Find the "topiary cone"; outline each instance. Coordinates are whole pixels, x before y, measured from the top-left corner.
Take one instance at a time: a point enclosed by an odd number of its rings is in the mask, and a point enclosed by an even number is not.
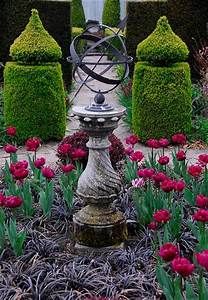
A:
[[[14,61],[31,64],[37,64],[49,62],[57,62],[62,57],[62,53],[61,49],[58,44],[53,38],[45,29],[39,17],[38,11],[36,9],[32,9],[32,14],[27,25],[25,29],[17,39],[13,43],[10,48],[10,55]]]
[[[186,45],[172,30],[170,25],[169,25],[167,17],[163,16],[158,20],[157,25],[154,31],[143,41],[138,45],[137,50],[137,57],[139,61],[146,61],[151,63],[151,64],[159,66],[170,65],[174,63],[186,61],[188,57],[189,51]]]

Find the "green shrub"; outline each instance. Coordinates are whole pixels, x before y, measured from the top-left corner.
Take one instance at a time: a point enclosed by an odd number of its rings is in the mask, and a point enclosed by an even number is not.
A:
[[[73,27],[72,30],[72,39],[73,39],[78,36],[81,35],[84,29],[79,27]],[[80,40],[80,41],[77,47],[78,53],[83,53],[83,48],[85,47],[86,43],[84,40]]]
[[[82,2],[82,0],[72,0],[72,26],[75,27],[84,27],[85,25],[85,16],[83,7]]]
[[[189,136],[189,139],[192,141],[199,141],[199,140],[203,142],[208,145],[208,118],[201,116],[196,116],[196,117],[193,122],[192,130]]]
[[[132,124],[134,132],[144,140],[144,141],[150,138],[172,137],[170,136],[177,132],[182,132],[186,133],[190,132],[191,126],[191,106],[192,102],[191,95],[191,85],[189,64],[185,63],[180,63],[167,67],[156,67],[144,62],[138,62],[135,67],[133,85],[132,113],[133,117]]]
[[[51,1],[45,0],[1,0],[0,9],[0,61],[3,61],[4,63],[9,60],[9,49],[14,40],[19,36],[24,29],[28,21],[30,14],[32,8],[36,8],[38,11],[45,28],[49,33],[58,43],[62,50],[63,56],[61,62],[63,74],[64,81],[67,88],[71,85],[71,65],[66,61],[66,57],[70,55],[69,51],[69,47],[71,40],[71,0],[61,0],[63,1],[55,0]]]
[[[5,80],[4,85],[4,110],[5,122],[8,127],[11,124],[17,128],[17,134],[20,143],[29,137],[33,136],[37,136],[46,141],[50,139],[60,139],[65,135],[66,118],[63,83],[61,77],[61,67],[59,63],[54,63],[43,65],[34,66],[24,65],[20,65],[14,62],[8,62],[5,67],[4,76]]]
[[[118,24],[120,20],[120,1],[118,0],[105,0],[103,9],[102,20],[103,24],[107,25],[111,27],[116,27]]]
[[[45,29],[39,17],[37,10],[33,9],[32,14],[28,23],[25,29],[21,34],[14,42],[10,48],[10,55],[14,61],[17,61],[23,63],[36,63],[51,62],[58,61],[62,56],[61,49],[57,43],[49,34]]]
[[[139,61],[147,61],[155,65],[170,65],[170,64],[187,60],[189,51],[186,45],[172,30],[170,26],[166,17],[164,16],[159,19],[157,23],[156,29],[143,41],[138,45],[137,50],[137,57]]]
[[[127,53],[134,58],[134,62],[137,62],[136,55],[136,50],[138,43],[142,42],[154,29],[157,21],[161,15],[167,15],[167,1],[160,0],[162,1],[127,1],[127,14],[128,16],[126,28],[126,41]],[[134,66],[133,63],[130,67],[130,75],[132,75]]]
[[[7,126],[11,125],[17,127],[17,134],[20,143],[29,137],[33,136],[37,136],[45,141],[51,139],[60,139],[65,135],[66,119],[65,97],[63,85],[61,66],[58,62],[49,62],[60,57],[61,51],[59,47],[56,43],[45,31],[36,10],[32,10],[32,16],[23,34],[16,40],[11,48],[12,58],[19,60],[16,62],[7,62],[4,71],[4,109],[5,123]],[[38,39],[42,40],[42,33],[45,38],[43,49],[39,43]]]

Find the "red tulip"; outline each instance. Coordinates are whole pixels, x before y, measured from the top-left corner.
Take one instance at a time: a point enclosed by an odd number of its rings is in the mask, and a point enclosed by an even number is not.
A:
[[[174,181],[174,190],[180,192],[182,192],[184,189],[186,185],[184,181],[182,180],[177,180],[179,181]]]
[[[143,168],[145,169],[140,169],[137,171],[137,175],[140,177],[142,177],[146,179],[148,178],[152,178],[153,174],[154,176],[155,170],[151,168]]]
[[[50,180],[51,179],[55,176],[55,173],[54,172],[50,167],[46,166],[41,169],[42,175],[46,178]]]
[[[59,154],[67,156],[68,155],[71,153],[72,148],[71,144],[64,143],[66,144],[60,144],[58,147],[57,151]]]
[[[207,272],[208,270],[208,250],[205,250],[199,253],[196,253],[195,256],[198,263],[198,264],[206,269]]]
[[[186,277],[192,274],[194,269],[194,264],[191,263],[188,259],[180,257],[176,257],[178,258],[174,258],[171,264],[173,271],[177,273],[183,277]]]
[[[87,152],[84,150],[80,148],[76,148],[78,149],[73,150],[71,155],[73,160],[77,160],[86,158],[87,156]]]
[[[198,165],[192,165],[188,167],[188,171],[189,175],[193,176],[194,177],[199,177],[197,176],[201,175],[203,168]]]
[[[186,155],[185,151],[181,150],[176,153],[176,157],[178,161],[184,161],[186,159]]]
[[[14,169],[13,174],[12,172],[13,177],[17,180],[22,180],[28,176],[29,172],[27,169],[23,168],[18,168],[20,169]]]
[[[199,209],[198,211],[194,213],[193,218],[193,220],[195,220],[203,223],[208,222],[208,210],[203,209]]]
[[[161,210],[156,211],[153,216],[154,220],[158,222],[159,223],[166,223],[170,220],[171,216],[169,211],[165,209],[161,209]]]
[[[6,133],[7,135],[12,137],[15,136],[16,136],[16,128],[11,126],[6,128]]]
[[[10,168],[9,168],[12,175],[13,175],[16,170],[21,169],[27,169],[28,165],[28,162],[24,160],[20,161],[19,161],[15,163],[11,163]]]
[[[135,135],[131,135],[127,137],[126,140],[126,144],[132,145],[133,146],[137,143],[138,143],[140,139]]]
[[[61,165],[61,168],[64,173],[68,173],[74,170],[75,168],[76,167],[72,164],[68,164],[66,165]]]
[[[168,164],[169,162],[169,157],[167,156],[161,156],[160,158],[159,156],[158,162],[159,164],[164,165]]]
[[[157,230],[158,226],[158,223],[154,221],[153,221],[148,224],[148,228],[151,230]]]
[[[167,175],[166,174],[162,172],[159,172],[155,174],[152,176],[152,179],[156,182],[154,183],[159,184],[161,182],[162,182],[167,179]]]
[[[200,154],[198,158],[199,162],[201,162],[206,165],[207,163],[208,165],[208,154],[201,154],[201,156]]]
[[[4,206],[8,208],[15,208],[21,206],[23,201],[22,198],[21,198],[17,196],[8,196],[5,198],[5,202]]]
[[[41,167],[43,167],[46,161],[44,157],[43,157],[36,159],[34,162],[34,164],[36,168],[41,169]]]
[[[149,139],[149,141],[148,139],[146,143],[148,147],[156,149],[160,147],[159,141],[155,139]]]
[[[17,147],[13,145],[9,144],[8,144],[4,146],[4,149],[6,153],[16,153],[17,151]]]
[[[130,146],[126,148],[125,149],[125,154],[129,156],[134,152],[133,148]]]
[[[41,143],[41,140],[37,137],[31,137],[33,138],[29,138],[26,142],[25,147],[26,145],[26,150],[29,151],[35,151],[33,152],[37,151],[37,150],[39,147]]]
[[[173,134],[172,139],[173,143],[181,145],[184,145],[186,142],[186,137],[185,135],[181,133],[178,133],[174,135]]]
[[[178,248],[174,244],[170,243],[168,243],[164,244],[164,245],[160,247],[159,253],[158,253],[161,258],[165,261],[171,261],[176,257],[179,255]]]
[[[1,192],[0,194],[0,207],[4,206],[5,202],[5,197]]]
[[[196,205],[201,208],[208,208],[208,197],[205,196],[201,194],[199,194],[198,196],[197,194],[196,201]]]
[[[174,181],[170,179],[165,179],[167,180],[162,181],[160,185],[160,186],[163,191],[169,193],[167,192],[171,192],[174,188]]]
[[[140,162],[144,157],[143,153],[140,151],[136,151],[134,152],[130,155],[130,159],[133,161]]]
[[[158,139],[160,140],[158,141],[160,146],[164,148],[168,146],[169,144],[169,143],[168,139],[164,138],[160,138],[162,139]]]

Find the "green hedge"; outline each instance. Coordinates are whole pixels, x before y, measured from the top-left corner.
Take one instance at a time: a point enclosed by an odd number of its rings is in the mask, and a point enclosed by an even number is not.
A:
[[[179,132],[189,133],[191,129],[191,109],[192,105],[191,94],[191,85],[189,64],[185,63],[180,63],[167,67],[159,67],[153,66],[147,63],[138,62],[135,67],[133,83],[132,121],[133,131],[145,141],[150,138],[158,138],[165,137],[170,138],[174,133]]]
[[[17,38],[24,29],[27,23],[30,16],[30,12],[32,8],[38,9],[41,19],[46,29],[53,38],[57,41],[60,46],[62,50],[63,56],[61,61],[65,85],[69,87],[71,83],[71,67],[69,63],[67,63],[66,58],[69,54],[69,47],[71,40],[71,0],[63,0],[61,1],[55,0],[2,0],[0,12],[5,17],[2,19],[0,19],[0,25],[2,20],[2,25],[0,28],[0,60],[5,62],[9,60],[9,49],[15,38]]]
[[[102,20],[103,24],[107,25],[111,27],[116,27],[120,21],[120,1],[118,0],[105,0],[103,9]]]
[[[62,139],[65,133],[66,119],[66,113],[65,108],[63,83],[61,77],[61,67],[59,63],[54,63],[43,65],[34,66],[20,65],[15,62],[7,62],[4,72],[4,113],[6,125],[12,125],[16,127],[20,143],[29,137],[34,136],[38,136],[45,141],[52,139]]]
[[[142,41],[155,29],[155,25],[157,21],[161,15],[167,15],[167,1],[140,1],[142,2],[134,1],[129,2],[127,4],[127,14],[128,16],[126,28],[126,45],[128,54],[134,58],[134,62],[136,62],[136,49],[138,44]],[[130,73],[133,74],[134,64],[130,65]]]
[[[45,62],[55,62],[59,61],[62,56],[61,49],[55,40],[49,34],[45,29],[41,21],[37,10],[33,9],[32,14],[27,25],[25,29],[17,39],[13,43],[10,48],[10,55],[14,61],[17,61],[22,63],[31,64],[29,63],[37,64],[41,64]]]
[[[208,18],[208,0],[183,0],[139,1],[134,1],[132,0],[127,2],[127,11],[128,17],[126,30],[127,46],[127,50],[129,55],[133,56],[136,62],[136,51],[137,45],[147,37],[154,29],[156,23],[160,16],[165,15],[167,16],[174,31],[187,45],[190,51],[195,45],[193,38],[197,41],[202,38],[207,37],[206,30],[206,25]],[[189,62],[192,62],[192,55]]]
[[[85,19],[84,8],[83,10],[82,0],[72,0],[72,26],[75,27],[84,27],[85,25],[86,20]]]
[[[159,19],[157,23],[156,29],[143,41],[138,45],[137,50],[137,57],[139,61],[147,61],[155,65],[169,65],[174,63],[186,61],[188,57],[189,51],[186,45],[172,30],[168,22],[167,17],[164,16]]]

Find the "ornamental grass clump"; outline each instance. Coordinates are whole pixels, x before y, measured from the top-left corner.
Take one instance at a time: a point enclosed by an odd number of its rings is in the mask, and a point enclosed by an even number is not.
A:
[[[161,138],[165,136],[169,138],[176,132],[182,132],[189,133],[191,129],[191,124],[192,110],[190,69],[188,63],[185,62],[188,57],[188,49],[184,42],[173,32],[166,17],[161,17],[158,22],[156,28],[150,36],[138,45],[137,50],[137,55],[138,61],[135,66],[133,83],[132,100],[132,125],[134,133],[139,135],[143,141],[152,138]]]
[[[56,42],[48,33],[44,28],[37,11],[33,9],[29,22],[24,30],[21,34],[14,42],[10,49],[10,55],[13,61],[6,64],[4,72],[4,110],[5,122],[7,126],[13,125],[17,128],[18,143],[22,143],[31,136],[35,136],[39,137],[44,141],[52,139],[58,140],[64,137],[66,125],[66,116],[65,97],[63,84],[61,67],[59,61],[62,56],[61,49]]]

